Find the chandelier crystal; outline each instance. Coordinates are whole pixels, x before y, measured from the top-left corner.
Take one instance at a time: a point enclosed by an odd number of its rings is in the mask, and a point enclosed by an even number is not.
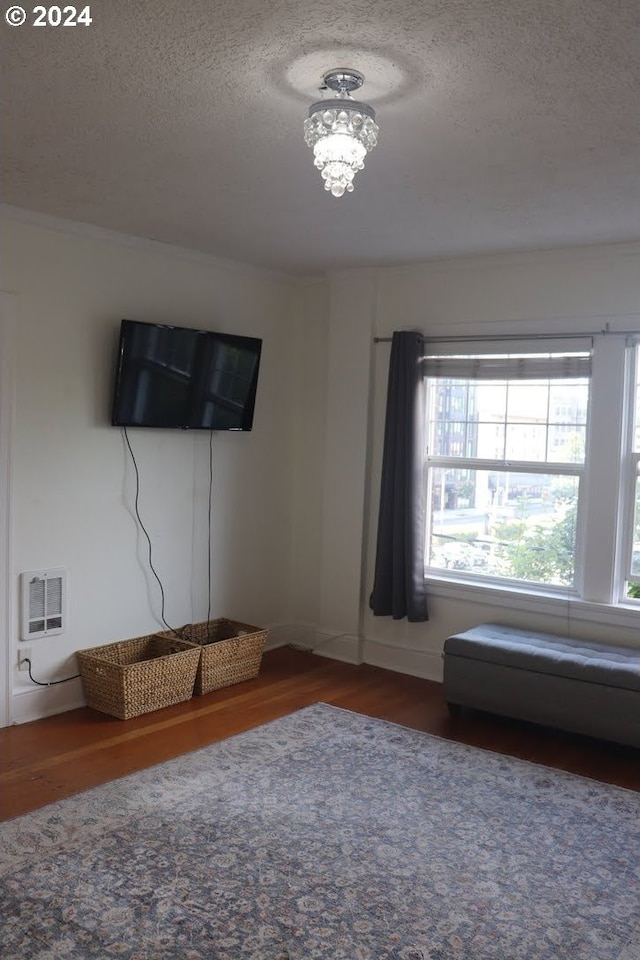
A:
[[[351,69],[341,68],[327,72],[323,78],[324,86],[335,92],[333,98],[314,103],[309,110],[309,115],[304,124],[305,143],[313,149],[315,166],[320,170],[324,183],[324,188],[337,198],[354,190],[353,181],[356,172],[363,169],[365,156],[376,146],[379,128],[375,121],[375,111],[368,105],[352,99],[350,95],[352,91],[360,88],[364,81],[363,74]]]

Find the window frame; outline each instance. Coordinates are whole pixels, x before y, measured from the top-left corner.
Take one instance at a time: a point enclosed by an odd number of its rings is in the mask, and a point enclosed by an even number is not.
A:
[[[640,437],[636,448],[636,435],[640,425],[640,341],[629,343],[626,371],[626,419],[624,424],[626,461],[622,479],[622,508],[620,512],[619,535],[620,546],[616,581],[618,588],[618,602],[640,603],[640,598],[636,600],[627,596],[626,587],[628,583],[640,583],[640,574],[632,575],[632,566],[634,539],[636,494],[637,484],[640,480]]]
[[[557,613],[559,603],[568,612],[591,621],[597,608],[601,620],[606,609],[608,621],[627,626],[632,622],[637,623],[640,601],[625,595],[633,545],[632,527],[636,477],[640,476],[640,451],[632,451],[636,389],[635,371],[640,367],[638,337],[604,333],[587,335],[593,344],[593,367],[590,382],[584,464],[570,464],[545,461],[524,464],[530,472],[568,474],[581,477],[576,524],[574,582],[571,587],[549,585],[430,567],[425,564],[425,578],[436,594],[501,606],[512,605],[516,596],[522,609]],[[443,458],[428,454],[425,441],[424,471],[425,491],[429,467],[442,466],[455,469],[487,469],[487,462],[468,458]],[[513,337],[502,340],[494,339],[482,352],[515,352]],[[559,345],[552,339],[542,339],[533,342],[538,352],[556,352]],[[469,354],[477,353],[478,340],[465,344]],[[499,466],[516,465],[516,461],[502,461]],[[494,471],[497,465],[493,460],[488,463]],[[640,404],[636,415],[640,418]]]

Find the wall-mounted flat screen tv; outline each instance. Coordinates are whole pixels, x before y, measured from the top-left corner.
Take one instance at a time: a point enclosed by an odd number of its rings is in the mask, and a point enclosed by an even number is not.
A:
[[[262,343],[261,339],[124,319],[121,324],[111,421],[113,426],[246,431],[252,430]]]

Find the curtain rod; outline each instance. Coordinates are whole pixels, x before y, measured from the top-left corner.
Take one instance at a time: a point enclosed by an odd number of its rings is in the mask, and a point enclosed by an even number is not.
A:
[[[427,337],[421,334],[418,339],[423,343],[444,343],[483,342],[493,341],[497,342],[540,339],[544,340],[559,339],[583,339],[598,336],[640,336],[640,330],[630,330],[612,331],[608,329],[580,333],[526,334],[485,335],[442,337]],[[373,343],[384,343],[392,341],[392,337],[373,337]]]

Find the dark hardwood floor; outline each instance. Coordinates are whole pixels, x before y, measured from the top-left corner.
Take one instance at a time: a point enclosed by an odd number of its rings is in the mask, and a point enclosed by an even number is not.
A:
[[[264,723],[312,703],[320,701],[448,738],[640,791],[640,751],[466,710],[460,717],[450,717],[439,684],[365,665],[357,666],[334,661],[290,648],[281,648],[265,653],[259,678],[125,722],[84,708],[35,722],[0,730],[0,819],[5,820]]]

